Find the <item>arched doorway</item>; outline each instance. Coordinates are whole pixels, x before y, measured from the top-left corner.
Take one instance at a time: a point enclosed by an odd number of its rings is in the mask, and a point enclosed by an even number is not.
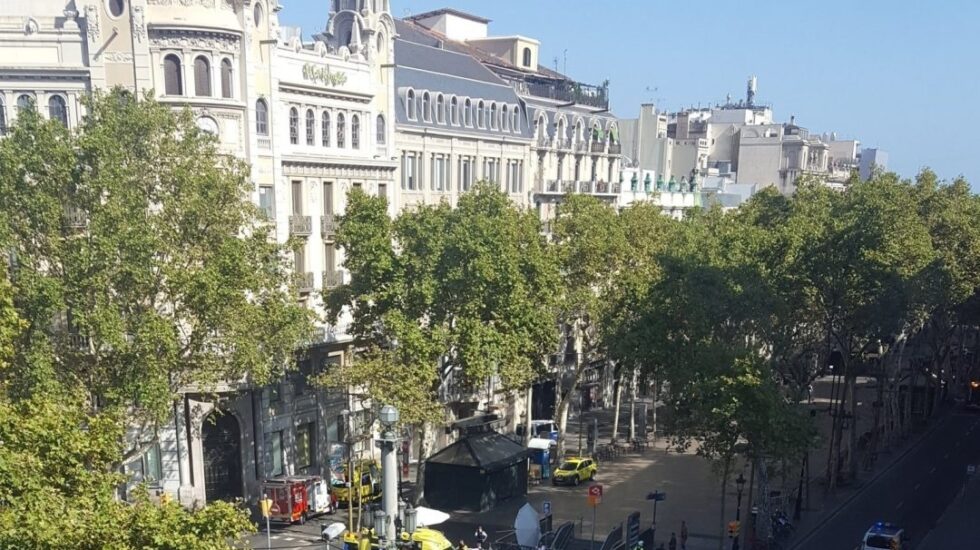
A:
[[[205,486],[205,496],[207,501],[236,499],[243,496],[242,481],[241,443],[239,422],[233,414],[228,413],[212,412],[206,418],[202,426],[202,440]]]

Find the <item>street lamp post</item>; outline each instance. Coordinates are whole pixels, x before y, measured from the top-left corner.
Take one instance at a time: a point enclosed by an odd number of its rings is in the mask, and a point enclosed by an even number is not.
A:
[[[739,548],[739,537],[741,525],[740,524],[740,517],[741,505],[744,487],[747,480],[745,479],[743,474],[740,471],[738,478],[735,480],[737,488],[737,499],[736,518],[737,530],[733,539],[733,549]]]
[[[399,416],[399,411],[391,405],[386,405],[381,409],[379,417],[382,427],[382,432],[378,443],[381,448],[382,466],[382,503],[383,517],[376,513],[375,518],[375,525],[378,536],[392,542],[396,540],[394,521],[398,514],[397,498],[398,468],[395,448],[398,438],[395,431]],[[379,518],[383,519],[379,526]]]

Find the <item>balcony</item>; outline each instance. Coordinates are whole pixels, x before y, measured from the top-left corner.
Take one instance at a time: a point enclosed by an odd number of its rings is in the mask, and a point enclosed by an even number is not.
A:
[[[520,87],[519,91],[535,96],[565,102],[594,107],[601,109],[608,109],[609,105],[608,85],[595,86],[567,80],[543,80],[536,82],[524,82]]]
[[[608,147],[607,153],[611,155],[617,155],[621,154],[621,143],[610,143]]]
[[[65,226],[70,229],[85,229],[88,225],[88,217],[86,212],[76,207],[66,205],[63,216]]]
[[[576,191],[576,185],[574,181],[562,181],[560,188],[562,194],[575,193]]]
[[[344,283],[344,277],[345,273],[344,270],[334,270],[332,271],[326,271],[322,272],[323,287],[326,289],[333,289],[343,285]]]
[[[605,150],[606,143],[603,141],[591,141],[591,153],[603,153]]]
[[[313,292],[314,288],[314,272],[296,272],[295,275],[299,293],[306,294]]]
[[[594,191],[594,182],[586,181],[577,182],[578,192],[582,194],[592,194]]]
[[[556,140],[556,148],[562,150],[572,150],[572,140],[568,138],[560,138]]]
[[[312,216],[292,215],[289,218],[289,224],[290,236],[310,236],[312,232]]]
[[[559,193],[560,182],[555,180],[551,180],[546,183],[545,189],[544,187],[543,191],[549,193]]]
[[[337,223],[333,214],[330,214],[321,216],[320,223],[320,230],[323,238],[329,240],[333,240],[335,236],[337,228]]]
[[[549,147],[551,139],[547,132],[541,132],[537,137],[537,146],[540,148]]]
[[[588,152],[589,144],[584,141],[579,141],[575,143],[575,153],[584,153]]]

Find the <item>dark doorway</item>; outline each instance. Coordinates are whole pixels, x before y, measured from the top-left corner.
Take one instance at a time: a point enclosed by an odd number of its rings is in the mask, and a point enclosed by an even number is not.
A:
[[[207,501],[222,500],[231,500],[243,497],[242,482],[242,467],[240,443],[240,429],[238,421],[233,414],[227,413],[213,412],[203,421],[202,432],[202,440],[205,486],[205,496]]]

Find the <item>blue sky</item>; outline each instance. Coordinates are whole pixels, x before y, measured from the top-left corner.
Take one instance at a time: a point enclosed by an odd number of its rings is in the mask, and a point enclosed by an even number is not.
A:
[[[980,127],[980,32],[980,2],[961,0],[926,2],[915,0],[826,0],[817,4],[772,0],[451,0],[390,0],[394,17],[450,6],[492,19],[491,35],[521,34],[541,40],[541,62],[553,68],[556,56],[572,78],[595,84],[609,78],[614,113],[621,117],[636,117],[640,102],[657,101],[661,108],[674,110],[684,106],[722,102],[728,92],[735,98],[743,98],[748,75],[759,77],[758,100],[772,104],[778,121],[795,115],[798,123],[817,133],[836,131],[839,138],[859,138],[864,146],[888,150],[889,168],[909,177],[927,165],[947,180],[961,174],[980,190],[980,157],[973,131]],[[328,0],[282,0],[281,24],[303,27],[305,37],[325,26]]]

